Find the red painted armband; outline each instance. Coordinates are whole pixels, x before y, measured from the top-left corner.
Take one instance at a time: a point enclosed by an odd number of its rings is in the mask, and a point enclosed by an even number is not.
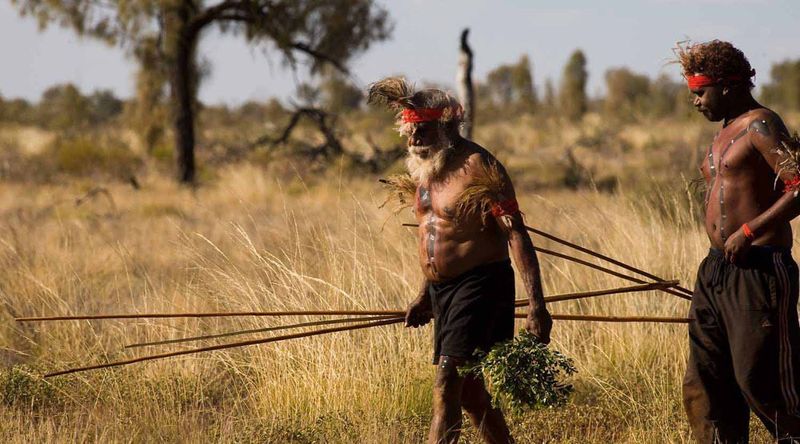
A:
[[[509,199],[498,202],[493,203],[491,208],[491,212],[494,217],[498,217],[506,215],[514,215],[520,212],[518,202],[514,199]]]
[[[790,192],[794,192],[800,189],[800,175],[795,175],[792,179],[786,180],[784,180],[784,193]]]

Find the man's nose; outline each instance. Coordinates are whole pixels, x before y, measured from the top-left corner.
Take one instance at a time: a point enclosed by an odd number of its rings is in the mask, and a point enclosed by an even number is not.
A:
[[[693,100],[693,104],[695,107],[699,107],[700,105],[700,97],[695,97]]]

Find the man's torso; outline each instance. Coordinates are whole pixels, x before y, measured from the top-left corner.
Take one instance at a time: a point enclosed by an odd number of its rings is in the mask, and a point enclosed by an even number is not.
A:
[[[723,248],[727,237],[772,206],[782,196],[781,187],[776,189],[776,175],[759,151],[753,147],[749,135],[748,128],[754,119],[752,111],[742,115],[720,131],[707,153],[701,167],[702,172],[707,184],[705,225],[712,247]],[[788,223],[779,226],[769,228],[754,241],[754,245],[763,245],[786,246],[791,245],[791,230]]]
[[[490,214],[485,225],[481,214],[474,212],[459,220],[454,217],[455,207],[461,194],[472,182],[482,155],[470,147],[466,153],[457,154],[453,160],[454,168],[448,168],[449,173],[442,179],[418,186],[414,211],[419,223],[418,240],[418,248],[421,268],[428,281],[436,282],[453,278],[480,265],[508,258],[507,240]]]

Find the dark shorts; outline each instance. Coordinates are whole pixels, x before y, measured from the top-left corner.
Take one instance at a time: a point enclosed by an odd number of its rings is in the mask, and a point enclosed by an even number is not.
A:
[[[477,349],[488,351],[495,343],[513,338],[514,332],[514,300],[515,294],[514,273],[509,259],[503,261],[481,265],[453,279],[447,281],[430,284],[429,289],[433,306],[434,320],[434,364],[438,364],[439,356],[447,356],[470,359]]]

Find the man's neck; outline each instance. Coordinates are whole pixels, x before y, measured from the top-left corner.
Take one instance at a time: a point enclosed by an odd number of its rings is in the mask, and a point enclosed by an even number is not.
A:
[[[723,122],[723,127],[727,127],[729,125],[739,117],[748,112],[754,109],[760,108],[762,107],[752,96],[749,92],[739,100],[735,100],[729,107]]]

